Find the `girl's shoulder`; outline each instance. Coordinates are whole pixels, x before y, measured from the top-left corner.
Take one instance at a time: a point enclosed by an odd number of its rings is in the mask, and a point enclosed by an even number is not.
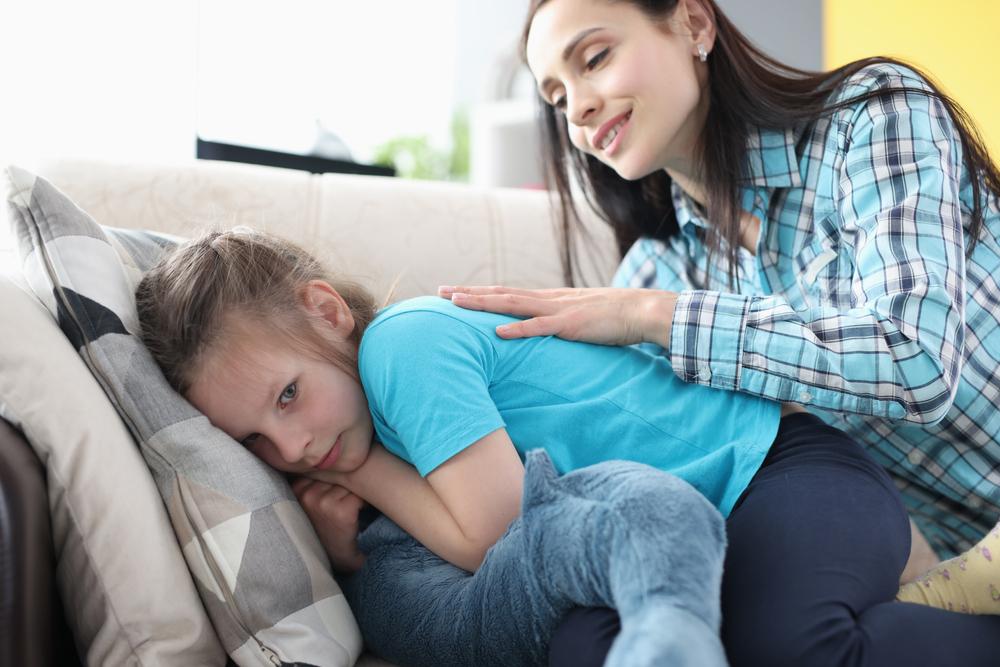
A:
[[[364,331],[358,353],[359,375],[367,391],[380,395],[382,390],[414,377],[440,379],[441,384],[450,379],[441,375],[448,369],[464,371],[494,368],[498,355],[495,348],[497,318],[504,316],[462,309],[447,300],[435,296],[411,299],[394,304],[382,310]]]
[[[432,331],[439,336],[442,330],[452,326],[456,315],[453,311],[459,309],[450,302],[440,297],[425,296],[403,300],[381,309],[365,330],[362,339],[362,348],[374,340],[388,336],[396,337],[403,336],[409,338]]]
[[[448,307],[456,308],[450,301],[436,296],[421,296],[403,300],[392,304],[380,309],[371,323],[369,329],[392,319],[411,313],[423,312],[442,313],[447,312]]]
[[[375,330],[387,327],[391,321],[393,327],[407,326],[412,327],[452,328],[459,329],[469,327],[478,328],[495,326],[494,320],[505,319],[505,316],[459,308],[447,299],[435,296],[422,296],[404,300],[386,307],[379,311],[365,332],[365,337]]]
[[[449,300],[435,296],[425,296],[409,299],[393,304],[381,310],[367,327],[362,337],[360,354],[364,355],[367,350],[373,348],[399,347],[399,341],[405,340],[409,347],[420,345],[426,348],[460,344],[465,346],[488,347],[492,345],[496,326],[512,319],[506,316],[464,309],[455,305]]]

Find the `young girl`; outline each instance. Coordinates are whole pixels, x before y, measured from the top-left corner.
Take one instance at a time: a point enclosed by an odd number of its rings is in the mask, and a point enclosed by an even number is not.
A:
[[[664,360],[635,348],[591,345],[549,337],[512,341],[495,336],[495,327],[514,322],[510,317],[464,310],[434,296],[410,300],[375,313],[372,300],[354,285],[338,284],[307,254],[280,239],[245,231],[210,234],[186,244],[143,278],[136,295],[144,339],[172,384],[223,430],[278,469],[335,483],[368,500],[441,557],[473,571],[519,511],[525,450],[541,446],[563,472],[611,459],[630,459],[658,466],[691,483],[731,521],[723,596],[759,610],[765,621],[743,615],[725,622],[740,642],[727,645],[732,662],[817,664],[817,657],[833,652],[838,663],[861,658],[873,664],[937,662],[958,656],[964,664],[991,664],[1000,645],[1000,620],[892,602],[909,549],[907,516],[889,479],[855,442],[812,416],[761,398],[683,383]],[[324,518],[312,513],[321,534]]]

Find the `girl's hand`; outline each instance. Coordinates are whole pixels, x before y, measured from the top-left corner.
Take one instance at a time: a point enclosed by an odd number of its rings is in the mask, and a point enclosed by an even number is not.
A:
[[[437,294],[464,308],[514,315],[528,319],[497,327],[497,335],[507,339],[537,336],[553,335],[566,339],[609,345],[629,345],[642,342],[656,343],[665,349],[669,348],[671,322],[677,298],[676,293],[653,289],[597,288],[522,289],[501,287],[440,286]]]
[[[292,489],[305,511],[330,559],[332,565],[336,570],[349,573],[359,570],[364,562],[364,554],[358,549],[357,540],[359,529],[359,513],[365,503],[361,498],[342,486],[304,477],[300,477],[292,483]]]

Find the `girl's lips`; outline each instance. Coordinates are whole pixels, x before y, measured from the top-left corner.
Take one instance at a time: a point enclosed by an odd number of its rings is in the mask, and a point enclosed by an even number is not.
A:
[[[338,437],[334,445],[328,453],[315,467],[318,470],[325,470],[331,467],[339,457],[341,446],[341,436]]]

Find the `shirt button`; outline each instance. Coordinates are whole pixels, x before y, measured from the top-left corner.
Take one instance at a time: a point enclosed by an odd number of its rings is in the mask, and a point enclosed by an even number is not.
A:
[[[969,508],[974,509],[981,509],[985,504],[982,498],[978,496],[969,496],[967,499],[966,504]]]
[[[811,401],[813,397],[808,391],[801,391],[798,397],[799,401],[803,403],[807,403]]]
[[[712,374],[709,364],[701,364],[697,375],[697,379],[706,381],[710,379]]]
[[[910,451],[907,455],[907,459],[910,463],[914,465],[918,465],[924,460],[925,456],[923,452],[919,450],[915,449]]]

